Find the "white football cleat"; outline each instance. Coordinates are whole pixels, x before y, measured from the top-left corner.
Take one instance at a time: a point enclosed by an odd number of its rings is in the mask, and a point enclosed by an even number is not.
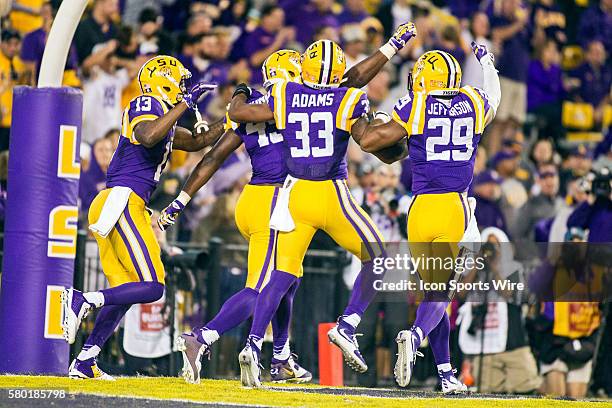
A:
[[[368,367],[359,350],[359,346],[354,333],[347,332],[347,328],[340,327],[340,324],[338,324],[330,330],[327,333],[329,341],[339,347],[343,354],[346,363],[355,371],[359,373],[363,373],[367,371]]]
[[[259,360],[256,351],[248,344],[240,353],[238,358],[239,360],[241,375],[241,382],[244,387],[257,388],[261,387],[260,372]]]
[[[200,384],[200,373],[202,365],[201,361],[203,354],[210,355],[210,349],[209,345],[199,342],[196,335],[192,332],[190,333],[184,333],[175,340],[176,349],[182,353],[183,363],[183,368],[181,374],[187,383]]]
[[[423,357],[423,354],[417,350],[416,343],[416,335],[410,330],[404,330],[399,332],[396,338],[396,341],[398,345],[398,349],[397,360],[394,369],[394,376],[399,386],[404,387],[408,386],[411,379],[412,372],[417,356]]]
[[[468,390],[467,386],[460,381],[455,377],[456,370],[453,370],[446,372],[439,370],[438,373],[440,380],[443,394],[458,394],[467,392]]]
[[[81,323],[82,319],[86,317],[92,307],[85,299],[81,292],[72,288],[64,290],[61,294],[61,301],[63,314],[62,329],[64,339],[70,344],[74,343],[77,333]]]

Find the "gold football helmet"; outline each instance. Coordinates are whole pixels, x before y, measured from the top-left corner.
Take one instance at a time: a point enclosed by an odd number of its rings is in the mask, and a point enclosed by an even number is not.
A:
[[[409,79],[409,89],[416,92],[423,92],[437,96],[455,96],[459,91],[462,74],[461,68],[457,60],[450,54],[444,51],[437,50],[433,50],[425,53],[416,61]]]
[[[180,102],[184,93],[187,91],[185,82],[191,77],[191,73],[183,65],[180,61],[173,57],[162,55],[149,59],[141,68],[138,74],[138,80],[141,90],[145,94],[152,94],[160,96],[164,101],[173,106]]]
[[[301,74],[300,55],[297,51],[289,50],[279,50],[268,56],[262,65],[263,81],[264,88],[267,88],[278,82],[282,81],[301,82]]]
[[[313,43],[309,46],[301,57],[302,81],[307,86],[317,89],[331,88],[340,86],[340,84],[344,75],[346,66],[346,61],[344,53],[341,47],[331,40],[320,40]]]

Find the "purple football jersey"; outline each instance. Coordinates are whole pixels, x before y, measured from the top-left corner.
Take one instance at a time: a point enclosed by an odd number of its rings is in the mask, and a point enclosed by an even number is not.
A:
[[[253,123],[239,124],[229,121],[226,114],[226,128],[231,127],[235,132],[241,138],[250,157],[252,168],[252,176],[249,184],[272,184],[283,183],[287,174],[283,157],[283,150],[282,145],[283,137],[277,130],[273,121],[260,123]],[[246,102],[250,104],[263,104],[267,103],[267,96],[257,91],[253,91],[252,95]]]
[[[351,128],[354,122],[370,110],[367,95],[359,89],[345,87],[325,89],[314,89],[298,83],[286,82],[273,85],[269,93],[268,102],[274,113],[276,126],[283,135],[283,153],[288,173],[297,178],[319,181],[326,180],[345,179],[347,175],[346,155]]]
[[[412,186],[413,195],[467,191],[472,180],[476,150],[486,123],[486,116],[490,108],[487,98],[484,92],[476,88],[466,86],[461,88],[459,94],[449,100],[444,101],[420,92],[410,92],[396,103],[392,118],[405,128],[409,136],[409,150],[413,177]]]
[[[107,172],[107,187],[124,186],[130,188],[147,203],[157,185],[162,172],[165,167],[171,152],[175,129],[175,125],[161,141],[151,148],[147,148],[141,145],[136,139],[133,132],[136,125],[144,121],[151,121],[163,116],[168,110],[163,101],[151,95],[142,95],[133,99],[125,109],[123,115],[118,147],[114,154]]]

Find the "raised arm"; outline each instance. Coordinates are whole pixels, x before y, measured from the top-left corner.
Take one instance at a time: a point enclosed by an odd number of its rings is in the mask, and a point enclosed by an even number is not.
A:
[[[206,153],[191,173],[178,197],[162,211],[158,221],[159,226],[163,231],[175,223],[178,216],[198,190],[203,187],[220,167],[230,154],[236,150],[242,143],[241,139],[232,129],[228,129],[210,151]]]
[[[248,104],[246,99],[251,95],[252,91],[246,84],[242,83],[237,86],[232,98],[228,112],[229,117],[232,121],[240,123],[256,123],[270,121],[274,120],[274,114],[267,104]]]
[[[373,54],[364,60],[354,66],[346,72],[343,79],[342,86],[360,88],[364,86],[372,80],[389,60],[400,50],[406,45],[411,38],[416,37],[417,33],[415,25],[410,21],[399,26],[389,41]]]
[[[197,132],[181,127],[177,127],[175,134],[173,145],[173,148],[180,150],[191,152],[198,151],[207,146],[215,144],[223,134],[224,130],[224,120],[220,119],[207,127],[208,129],[202,132]]]
[[[494,64],[494,57],[492,53],[490,53],[484,45],[479,45],[472,41],[471,46],[472,50],[482,67],[483,73],[483,90],[487,96],[491,110],[486,113],[485,125],[490,123],[494,117],[501,101],[501,90],[499,76]]]

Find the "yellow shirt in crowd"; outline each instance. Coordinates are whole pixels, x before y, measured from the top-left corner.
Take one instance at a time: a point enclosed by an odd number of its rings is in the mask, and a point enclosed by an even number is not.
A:
[[[0,51],[0,89],[3,91],[0,94],[0,127],[11,127],[12,101],[12,95],[14,86],[18,84],[18,79],[24,75],[25,66],[19,57],[15,56],[12,60],[8,58]]]

